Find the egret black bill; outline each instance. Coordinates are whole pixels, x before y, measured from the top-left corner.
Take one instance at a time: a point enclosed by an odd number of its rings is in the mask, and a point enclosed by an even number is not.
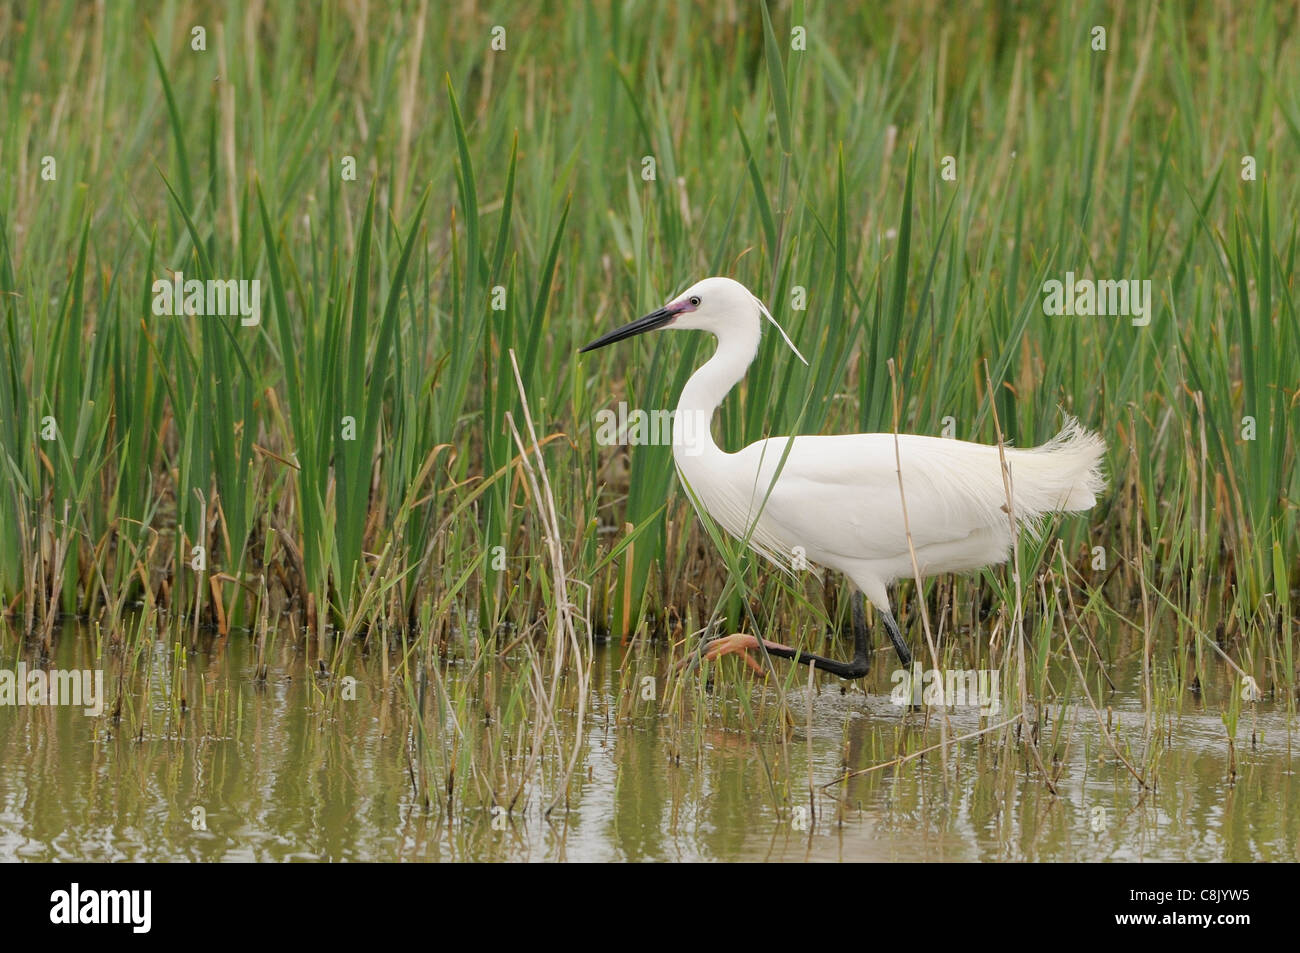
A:
[[[582,354],[663,326],[672,321],[683,309],[676,304],[666,306],[602,336],[580,349]]]

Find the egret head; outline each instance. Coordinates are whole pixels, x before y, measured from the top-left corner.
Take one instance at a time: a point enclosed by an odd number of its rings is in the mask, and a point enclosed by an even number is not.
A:
[[[697,282],[662,307],[639,319],[604,335],[582,348],[582,352],[591,351],[645,332],[662,328],[681,330],[706,330],[721,340],[738,331],[754,332],[766,315],[801,361],[807,362],[761,301],[739,282],[725,277],[710,277]]]

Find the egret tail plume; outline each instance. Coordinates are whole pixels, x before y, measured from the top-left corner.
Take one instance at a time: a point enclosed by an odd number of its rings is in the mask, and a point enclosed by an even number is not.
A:
[[[1030,449],[1006,449],[1006,457],[1012,476],[1012,502],[1016,518],[1031,525],[1051,512],[1076,512],[1090,509],[1107,484],[1101,466],[1106,445],[1100,436],[1085,429],[1075,418],[1067,416],[1062,430],[1050,441]]]

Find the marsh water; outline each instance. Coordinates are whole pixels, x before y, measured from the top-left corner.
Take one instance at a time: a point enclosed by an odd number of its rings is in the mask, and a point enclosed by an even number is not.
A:
[[[64,630],[46,666],[104,670],[109,707],[124,697],[126,709],[94,717],[73,706],[0,706],[0,860],[407,861],[462,860],[842,860],[855,861],[1138,860],[1299,860],[1300,809],[1295,770],[1296,721],[1273,699],[1240,716],[1233,754],[1211,690],[1167,704],[1153,728],[1145,728],[1136,664],[1114,669],[1105,708],[1131,761],[1148,729],[1156,753],[1141,760],[1151,788],[1145,791],[1102,741],[1094,710],[1081,701],[1046,707],[1055,741],[1043,748],[1056,793],[1022,760],[981,734],[826,788],[847,770],[871,769],[903,750],[914,752],[980,730],[980,712],[953,711],[946,722],[894,704],[885,665],[860,689],[826,681],[810,700],[802,682],[788,691],[790,718],[783,733],[747,729],[740,718],[696,718],[698,743],[684,751],[668,722],[643,706],[626,718],[620,646],[596,646],[579,758],[566,801],[547,814],[530,799],[506,817],[467,802],[434,803],[417,789],[407,695],[374,657],[349,660],[356,691],[346,701],[328,692],[305,653],[286,644],[271,652],[262,678],[251,639],[236,635],[191,652],[159,639],[128,685],[118,682],[114,661],[97,661],[92,641]],[[38,663],[9,636],[0,641],[0,670]],[[706,696],[725,713],[741,676],[732,672]],[[570,705],[557,714],[558,737],[576,737],[576,712]],[[447,665],[440,690],[454,692],[458,666]]]

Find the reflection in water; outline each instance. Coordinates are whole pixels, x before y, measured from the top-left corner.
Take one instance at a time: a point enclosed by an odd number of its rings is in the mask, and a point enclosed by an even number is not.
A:
[[[938,743],[940,719],[893,706],[887,672],[874,674],[865,694],[826,682],[814,700],[810,732],[804,685],[788,691],[793,723],[786,734],[754,731],[743,709],[764,694],[728,674],[697,711],[660,713],[653,702],[622,706],[621,650],[597,647],[583,757],[564,802],[546,817],[540,793],[526,793],[515,813],[493,815],[490,799],[456,794],[448,811],[444,791],[422,794],[410,697],[395,679],[385,688],[377,660],[353,658],[344,666],[357,680],[355,701],[330,693],[299,650],[279,646],[265,682],[255,680],[255,652],[241,636],[197,654],[156,643],[126,681],[112,655],[101,666],[90,639],[68,627],[49,666],[104,669],[110,710],[120,703],[120,718],[91,718],[75,707],[0,707],[0,860],[488,860],[1096,860],[1101,859],[1296,860],[1300,814],[1295,809],[1291,742],[1285,713],[1264,704],[1238,728],[1235,783],[1230,783],[1225,729],[1215,710],[1190,702],[1162,717],[1159,744],[1142,745],[1141,694],[1131,673],[1111,672],[1121,690],[1107,699],[1129,757],[1157,780],[1146,795],[1102,740],[1090,708],[1048,706],[1041,754],[1057,781],[1053,797],[1020,746],[981,736],[907,762],[825,787],[847,770],[863,769]],[[450,714],[426,694],[426,722],[453,719],[463,732],[509,704],[510,670],[470,676]],[[509,731],[456,748],[446,765],[495,791],[518,785],[486,752],[513,740]],[[0,646],[0,670],[38,663],[8,636]],[[952,712],[947,737],[974,733],[983,725],[977,712]],[[452,692],[462,674],[455,664],[442,669],[441,691]],[[573,712],[563,711],[558,724],[571,731]]]

